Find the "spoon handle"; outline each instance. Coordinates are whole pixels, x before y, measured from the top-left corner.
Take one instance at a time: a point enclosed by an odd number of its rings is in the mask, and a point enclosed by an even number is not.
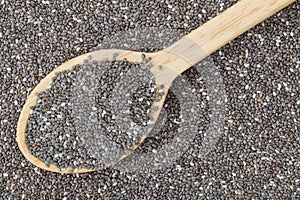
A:
[[[179,56],[190,63],[189,65],[173,66],[172,68],[179,74],[186,70],[223,46],[256,25],[290,4],[297,0],[242,0],[237,3],[216,17],[210,20],[181,39],[164,51],[166,51]]]

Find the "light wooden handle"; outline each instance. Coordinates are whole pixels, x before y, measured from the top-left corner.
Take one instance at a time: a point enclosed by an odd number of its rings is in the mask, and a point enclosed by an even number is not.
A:
[[[290,4],[297,0],[242,0],[237,3],[216,17],[207,22],[165,50],[185,59],[193,65],[199,62],[206,57],[251,28]],[[191,66],[182,66],[182,68],[175,70],[180,73],[181,73]]]

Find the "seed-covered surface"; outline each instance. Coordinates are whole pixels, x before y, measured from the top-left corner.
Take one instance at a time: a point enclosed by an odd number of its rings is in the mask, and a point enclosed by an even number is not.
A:
[[[300,151],[299,130],[300,108],[299,33],[300,5],[298,1],[219,50],[211,56],[223,79],[226,93],[225,127],[213,150],[203,157],[198,157],[197,143],[193,143],[183,156],[178,159],[175,164],[149,173],[139,173],[121,172],[115,168],[111,168],[89,174],[71,175],[63,175],[52,173],[36,168],[25,159],[20,152],[15,141],[17,120],[27,96],[43,77],[66,60],[104,46],[101,42],[113,35],[128,31],[145,30],[155,27],[161,32],[150,40],[144,39],[142,45],[136,45],[136,40],[120,45],[120,47],[136,50],[154,51],[165,47],[175,41],[170,32],[165,33],[161,30],[173,30],[178,33],[177,37],[186,34],[206,21],[232,5],[238,1],[213,0],[205,1],[126,1],[73,1],[69,2],[55,1],[9,1],[1,0],[0,5],[0,87],[1,91],[0,102],[0,199],[206,199],[210,198],[229,199],[259,199],[263,198],[276,199],[300,199]],[[176,102],[170,92],[167,102]],[[193,71],[187,71],[186,75],[192,75]],[[208,122],[204,120],[203,127],[207,126]],[[169,113],[176,113],[175,109]]]
[[[157,91],[153,76],[149,70],[149,64],[132,63],[125,61],[108,60],[102,62],[98,62],[91,60],[87,60],[83,66],[76,66],[71,70],[58,73],[53,79],[50,86],[43,92],[38,94],[37,105],[32,108],[26,131],[26,143],[30,150],[31,154],[42,160],[46,165],[55,164],[61,169],[68,167],[74,169],[78,168],[97,169],[106,164],[111,164],[119,160],[126,150],[139,142],[141,136],[146,135],[148,127],[153,124],[149,114],[152,103]],[[135,123],[139,126],[134,127]]]

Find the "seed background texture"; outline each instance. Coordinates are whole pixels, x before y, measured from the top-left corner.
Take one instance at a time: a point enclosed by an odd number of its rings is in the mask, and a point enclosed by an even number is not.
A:
[[[213,0],[205,1],[136,1],[132,2],[120,1],[27,1],[12,1],[0,0],[0,94],[0,199],[209,199],[218,198],[243,199],[251,198],[296,199],[300,198],[300,151],[299,132],[300,106],[299,95],[300,87],[299,64],[300,5],[298,1],[241,36],[219,50],[211,56],[222,74],[226,86],[227,102],[225,131],[212,151],[204,158],[199,159],[192,148],[177,162],[175,168],[166,168],[155,174],[125,174],[113,169],[78,175],[63,175],[47,172],[34,167],[23,157],[16,144],[16,130],[17,120],[27,96],[40,80],[66,60],[98,48],[103,38],[134,28],[155,27],[177,29],[183,36],[238,1]],[[145,43],[145,48],[136,50],[154,51],[163,47]]]

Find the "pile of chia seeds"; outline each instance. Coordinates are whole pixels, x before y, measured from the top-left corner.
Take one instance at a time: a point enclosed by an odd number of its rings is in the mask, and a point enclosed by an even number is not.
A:
[[[97,169],[103,166],[115,163],[122,157],[129,148],[139,143],[141,136],[146,135],[148,130],[153,123],[149,114],[154,97],[157,96],[157,90],[154,79],[149,70],[149,65],[124,61],[109,60],[101,62],[97,62],[92,60],[86,60],[84,65],[75,66],[72,70],[59,72],[53,79],[49,87],[43,92],[38,94],[37,103],[35,107],[31,109],[26,132],[26,143],[30,150],[31,154],[42,160],[46,165],[55,164],[58,168],[63,169],[70,167],[73,169],[83,168],[92,169]]]
[[[251,29],[210,56],[216,69],[211,75],[220,74],[224,88],[224,96],[213,104],[211,80],[200,71],[202,63],[187,71],[173,85],[168,95],[160,123],[156,124],[152,134],[129,158],[115,167],[84,174],[73,174],[63,175],[39,169],[26,160],[18,148],[16,141],[16,130],[18,117],[29,94],[41,79],[64,62],[72,58],[94,50],[105,48],[117,48],[153,52],[163,49],[237,2],[237,0],[151,1],[142,0],[129,2],[124,0],[102,1],[26,1],[16,1],[0,0],[0,159],[0,199],[188,199],[300,199],[300,193],[300,91],[300,37],[300,5],[298,1]],[[47,162],[57,164],[62,168],[67,164],[76,167],[80,165],[90,168],[103,164],[96,154],[91,154],[88,148],[78,148],[83,141],[71,129],[82,130],[82,126],[71,126],[74,120],[74,109],[68,109],[70,101],[77,95],[72,90],[77,80],[81,80],[75,68],[71,71],[59,74],[50,89],[40,94],[37,106],[32,109],[32,116],[43,114],[36,120],[29,120],[27,143],[33,153]],[[177,158],[164,165],[152,165],[141,158],[147,157],[156,164],[162,162],[159,151],[170,144],[192,127],[197,132],[191,142]],[[223,126],[212,130],[219,136],[214,139],[215,143],[209,143],[209,131],[216,113],[214,107],[224,100],[224,111]],[[138,137],[120,137],[111,129],[108,135],[115,141],[118,148],[127,147]],[[190,95],[196,99],[187,104],[188,112],[181,109],[181,96]],[[135,124],[142,123],[137,116],[141,116],[141,110],[131,111]],[[99,114],[95,119],[104,121],[113,119],[107,111],[108,118],[102,118],[103,111],[96,107]],[[132,96],[132,103],[139,103],[139,96]],[[207,152],[202,148],[205,143],[212,145]],[[138,94],[145,92],[143,87],[135,88]],[[31,135],[30,128],[37,130],[35,135]],[[122,86],[116,84],[115,90],[120,91]],[[194,117],[193,124],[186,122]],[[101,99],[96,99],[92,102],[100,103]],[[50,110],[54,103],[56,110]],[[50,98],[53,94],[60,98]],[[45,144],[53,144],[52,149]],[[178,88],[184,88],[178,94]]]

